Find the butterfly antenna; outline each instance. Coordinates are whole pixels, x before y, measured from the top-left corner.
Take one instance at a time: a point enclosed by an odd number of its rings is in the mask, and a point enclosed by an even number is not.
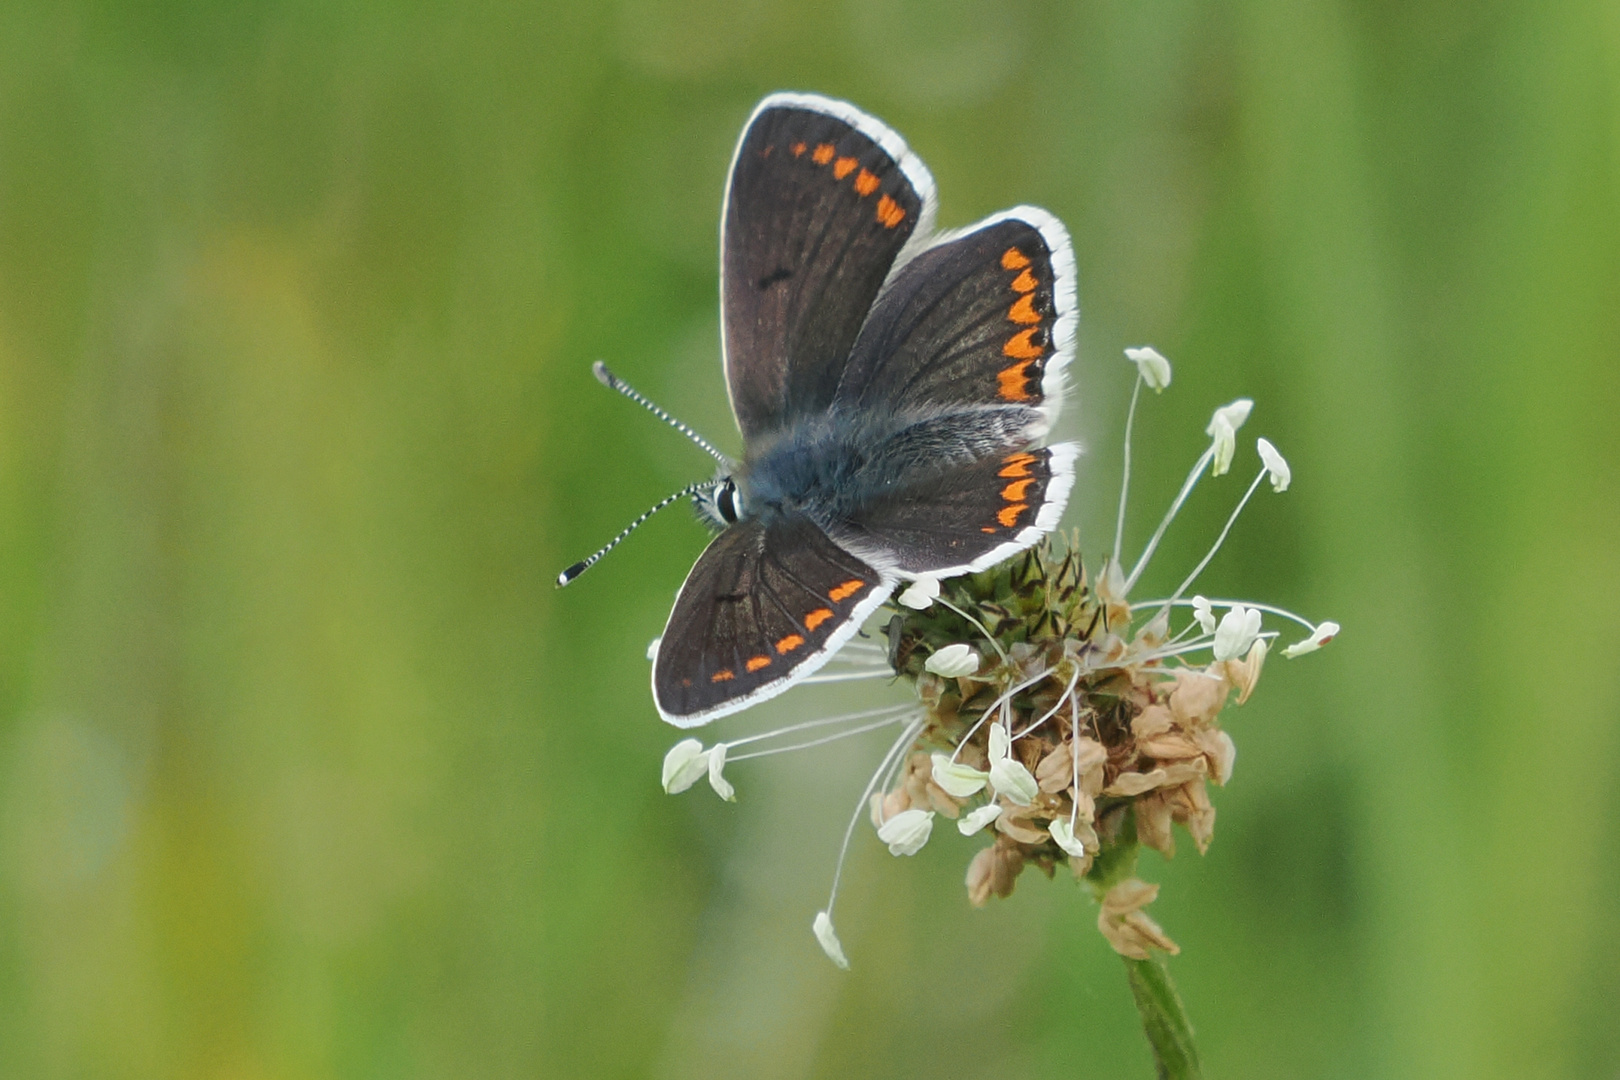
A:
[[[696,482],[666,497],[636,518],[608,543],[587,558],[570,566],[556,578],[556,587],[560,588],[569,584],[602,558],[636,529],[661,509],[714,483],[713,479]]]
[[[731,463],[727,457],[699,434],[611,373],[604,363],[598,359],[592,366],[593,374],[602,384],[639,404],[684,435],[722,464],[729,467]]]

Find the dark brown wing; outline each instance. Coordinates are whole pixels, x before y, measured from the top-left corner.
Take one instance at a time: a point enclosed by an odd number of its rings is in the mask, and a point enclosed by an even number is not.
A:
[[[1073,443],[1062,444],[1001,455],[971,465],[952,468],[870,502],[836,531],[839,541],[902,573],[945,577],[986,568],[1030,546],[1056,527],[1069,495],[1077,449]]]
[[[1062,400],[1062,373],[1072,357],[1078,316],[1072,248],[1064,226],[1044,210],[1023,206],[994,216],[956,237],[927,248],[900,269],[882,295],[852,350],[835,400],[841,408],[904,411],[997,406],[1037,409],[1048,429]]]
[[[660,642],[653,668],[653,697],[664,720],[681,727],[695,726],[776,695],[823,665],[890,593],[893,582],[837,545],[806,517],[789,517],[766,525],[755,519],[727,529],[708,546],[682,586]]]
[[[742,134],[731,169],[722,223],[722,310],[726,376],[734,413],[746,440],[779,428],[785,420],[823,411],[830,403],[851,347],[887,275],[912,235],[925,236],[931,227],[933,183],[926,168],[893,130],[844,102],[804,94],[776,94],[760,103]]]

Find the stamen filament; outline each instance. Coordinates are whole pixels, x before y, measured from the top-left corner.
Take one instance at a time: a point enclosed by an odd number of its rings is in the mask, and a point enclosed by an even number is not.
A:
[[[1140,391],[1144,381],[1140,369],[1134,384],[1125,426],[1124,439],[1121,490],[1117,516],[1112,558],[1117,565],[1120,557],[1130,478],[1131,464],[1132,432]]]
[[[1173,604],[1196,579],[1217,553],[1224,542],[1235,522],[1258,487],[1268,474],[1268,469],[1262,468],[1230,516],[1211,548],[1172,595],[1171,599],[1161,607],[1160,611],[1168,611]]]
[[[1081,667],[1077,662],[1075,671],[1064,691],[1057,700],[1053,707],[1038,719],[1027,726],[1021,731],[1011,736],[1013,742],[1032,731],[1038,728],[1053,716],[1061,707],[1065,699],[1071,697],[1081,675]]]
[[[846,828],[840,848],[827,906],[825,910],[830,920],[833,911],[842,870],[853,833],[863,813],[867,811],[870,798],[885,770],[889,767],[890,761],[908,747],[922,729],[926,721],[918,719],[906,727],[887,752],[865,787]]]
[[[1145,568],[1168,527],[1213,459],[1215,449],[1211,447],[1204,451],[1189,474],[1180,491],[1127,578],[1123,592],[1127,595]]]
[[[801,684],[831,683],[888,677],[893,677],[896,673],[886,665],[880,668],[845,672],[821,673],[809,676],[802,680]]]
[[[1259,602],[1212,599],[1208,601],[1212,607],[1230,607],[1239,605],[1269,613],[1288,619],[1314,633],[1317,629],[1317,625],[1289,610]],[[1178,598],[1167,600],[1146,600],[1130,604],[1131,611],[1153,607],[1162,608],[1173,606],[1192,606],[1195,600]]]
[[[900,704],[797,723],[770,731],[727,741],[729,747],[737,747],[804,730],[869,719],[876,716],[901,713],[911,708],[911,704]],[[740,760],[736,756],[728,760]]]
[[[807,749],[903,722],[906,718],[902,716],[894,716],[861,726],[838,732],[809,741],[727,757],[728,764],[793,751]]]
[[[962,747],[968,743],[993,712],[1008,704],[1017,693],[1037,683],[1051,674],[1052,669],[1047,668],[1023,682],[1012,687],[988,706],[975,723],[959,740],[950,760],[954,763]]]
[[[1010,663],[1009,658],[998,641],[976,617],[957,607],[942,596],[938,596],[936,601],[971,622],[985,637],[995,649],[1003,663]]]

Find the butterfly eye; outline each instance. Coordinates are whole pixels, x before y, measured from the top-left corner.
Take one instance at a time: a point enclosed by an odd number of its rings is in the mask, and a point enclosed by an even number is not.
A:
[[[741,498],[733,481],[729,478],[723,481],[716,494],[716,507],[721,517],[726,524],[735,524],[741,515]]]

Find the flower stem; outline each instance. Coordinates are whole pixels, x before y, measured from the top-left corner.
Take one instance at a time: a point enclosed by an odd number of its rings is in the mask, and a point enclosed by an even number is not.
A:
[[[1131,989],[1141,1018],[1146,1036],[1152,1048],[1160,1080],[1194,1080],[1203,1074],[1190,1022],[1163,960],[1156,953],[1145,960],[1123,959]]]
[[[1146,960],[1138,960],[1122,956],[1131,990],[1151,1048],[1160,1080],[1199,1080],[1202,1072],[1191,1025],[1163,959],[1151,952]],[[1134,811],[1119,840],[1099,853],[1086,877],[1099,903],[1114,884],[1134,874],[1139,848],[1135,840]]]

